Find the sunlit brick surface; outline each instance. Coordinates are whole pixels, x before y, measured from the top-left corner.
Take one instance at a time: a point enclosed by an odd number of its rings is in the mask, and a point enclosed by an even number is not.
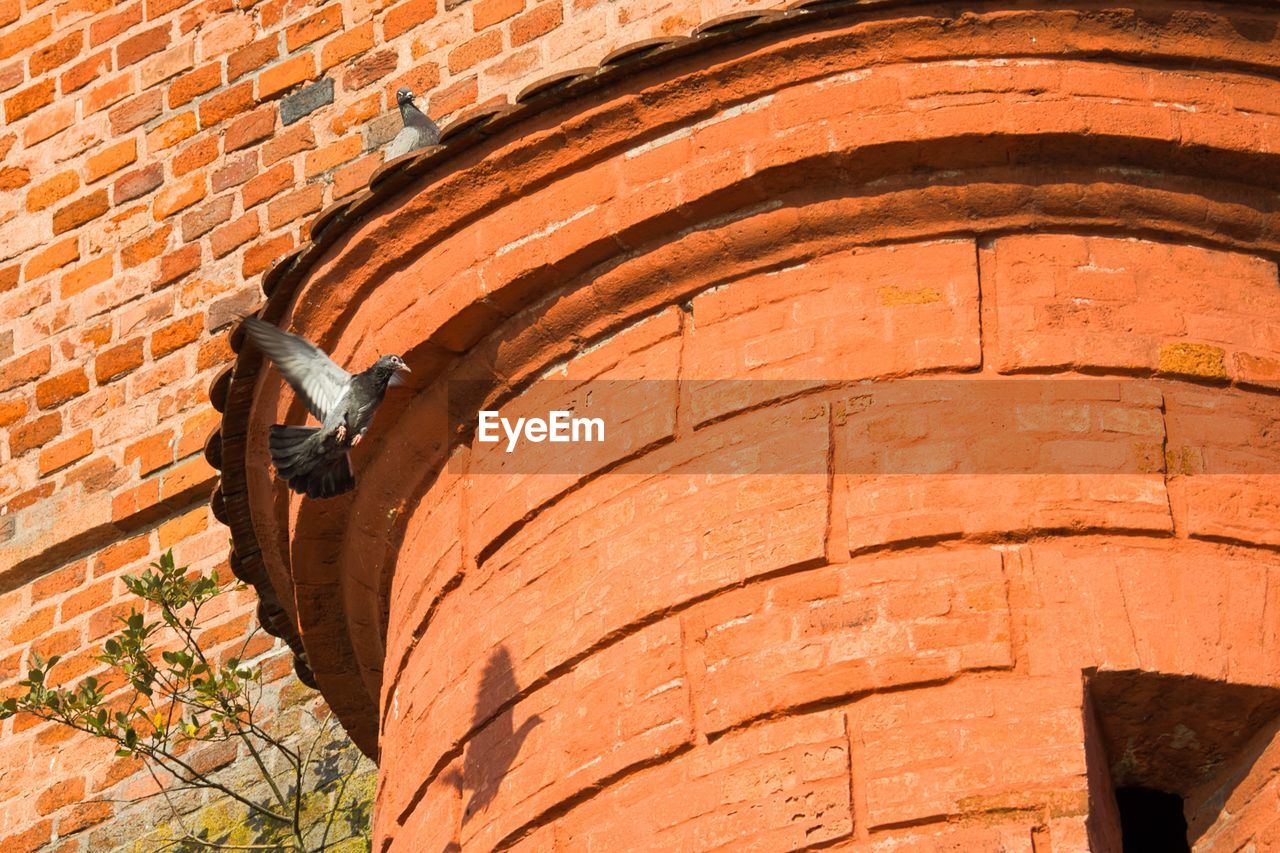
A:
[[[1276,13],[1232,4],[1149,0],[1125,12],[1082,3],[975,3],[965,13],[904,1],[752,32],[556,105],[412,177],[399,195],[387,195],[271,304],[283,322],[358,366],[389,350],[409,356],[418,394],[396,397],[355,456],[362,488],[334,502],[306,503],[272,489],[260,440],[266,425],[300,410],[271,374],[256,382],[245,455],[248,506],[271,586],[293,619],[324,692],[359,744],[381,757],[374,849],[678,849],[1113,850],[1117,830],[1082,677],[1095,666],[1280,688],[1273,410],[1280,365],[1275,140],[1280,123]],[[207,404],[208,383],[233,360],[226,331],[262,302],[261,273],[307,239],[316,213],[365,189],[397,124],[392,93],[409,84],[440,122],[643,38],[686,34],[712,18],[763,4],[483,0],[9,2],[0,10],[0,288],[0,676],[15,682],[32,652],[70,652],[64,674],[79,675],[122,607],[120,577],[172,545],[180,562],[226,570],[227,532],[204,506],[216,476],[200,450],[221,419]],[[154,817],[94,799],[147,793],[137,769],[56,730],[6,722],[0,769],[0,849],[97,850],[136,840]],[[495,475],[490,447],[441,443],[447,381],[478,382],[488,400],[537,409],[555,402],[539,376],[577,382],[675,379],[680,393],[625,417],[626,453],[585,450],[571,474],[548,458]],[[857,416],[860,381],[918,377],[1015,381],[1043,377],[1094,381],[1100,390],[1014,410],[1037,439],[1025,446],[986,444],[983,406]],[[1250,719],[1252,742],[1185,793],[1198,850],[1276,846],[1274,724]],[[998,476],[942,468],[950,449],[990,454],[1027,470]],[[853,463],[870,448],[937,473],[881,475]],[[237,637],[252,623],[253,596],[243,594],[217,619],[218,636]],[[749,467],[761,448],[788,473],[752,477],[712,469],[708,457]],[[275,688],[289,695],[289,651],[260,643]],[[785,380],[783,394],[717,379]],[[1167,379],[1154,397],[1129,380]]]

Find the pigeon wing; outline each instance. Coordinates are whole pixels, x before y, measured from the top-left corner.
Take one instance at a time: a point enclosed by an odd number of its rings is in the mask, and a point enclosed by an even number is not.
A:
[[[246,332],[263,353],[269,357],[312,414],[322,422],[328,422],[330,416],[336,412],[351,386],[352,376],[334,363],[321,349],[306,340],[253,317],[247,317],[244,322]]]
[[[397,134],[387,148],[385,160],[389,161],[412,151],[418,147],[419,133],[414,127],[404,127]]]
[[[419,131],[418,147],[424,147],[439,144],[440,136],[439,128],[432,119],[413,104],[407,104],[403,112],[404,123],[406,127],[412,127]]]

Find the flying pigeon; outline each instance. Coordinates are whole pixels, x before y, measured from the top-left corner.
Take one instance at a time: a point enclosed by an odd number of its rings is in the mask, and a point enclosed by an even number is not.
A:
[[[414,93],[408,88],[402,87],[397,90],[396,96],[404,126],[391,141],[386,152],[386,161],[420,149],[439,144],[440,132],[438,127],[429,116],[418,109],[414,102]]]
[[[306,340],[253,317],[243,320],[246,334],[274,364],[308,409],[321,423],[320,427],[276,424],[270,427],[269,442],[270,454],[278,476],[286,480],[293,490],[313,498],[327,498],[349,491],[356,485],[347,450],[361,441],[397,370],[410,371],[404,361],[397,355],[382,355],[371,367],[353,376],[339,367],[320,349]]]

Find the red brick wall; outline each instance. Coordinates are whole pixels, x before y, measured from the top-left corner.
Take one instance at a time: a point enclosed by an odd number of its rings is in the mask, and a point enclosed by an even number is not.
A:
[[[619,44],[662,33],[688,31],[703,19],[747,3],[608,4],[513,0],[451,2],[159,0],[5,0],[0,3],[0,533],[0,679],[12,686],[32,652],[70,654],[56,675],[71,678],[93,667],[86,655],[124,605],[121,573],[137,572],[169,546],[180,561],[226,573],[227,532],[205,509],[213,474],[200,451],[218,416],[207,406],[206,387],[231,356],[225,337],[229,322],[259,304],[259,275],[273,260],[305,239],[307,222],[324,205],[363,190],[399,120],[389,114],[397,86],[411,85],[438,121],[498,94],[512,95],[540,76],[598,60]],[[14,721],[0,729],[7,746],[0,757],[0,848],[93,849],[140,834],[152,816],[135,810],[112,822],[116,806],[79,801],[142,791],[135,768],[58,731]],[[241,594],[219,619],[218,631],[239,635],[253,619],[254,597]],[[332,100],[286,126],[280,113],[325,92],[332,85]],[[288,651],[263,643],[272,678],[289,678]]]
[[[1270,729],[1277,708],[1275,544],[1274,424],[1280,243],[1267,131],[1276,125],[1275,21],[1226,18],[1221,5],[1175,14],[1159,2],[1134,14],[1051,11],[854,15],[705,49],[471,136],[462,155],[416,161],[278,281],[269,313],[359,363],[390,347],[410,359],[416,385],[355,454],[362,487],[323,510],[249,477],[242,498],[265,571],[279,590],[296,590],[296,619],[323,688],[356,733],[382,749],[375,841],[384,849],[832,847],[1106,850],[1118,831],[1109,791],[1135,773],[1106,739],[1146,695],[1119,710],[1095,671],[1175,679],[1189,698],[1244,685],[1265,694],[1234,730],[1257,734],[1252,745],[1224,737],[1233,703],[1175,720],[1191,732],[1150,733],[1207,755],[1196,771],[1211,776],[1231,762],[1240,802],[1266,803]],[[533,409],[583,397],[604,380],[679,379],[679,389],[622,419],[620,443],[582,450],[578,466],[493,472],[494,448],[443,437],[448,380],[474,380],[477,400]],[[864,381],[901,377],[1017,383],[1072,380],[1073,389],[994,407],[980,394],[866,409]],[[257,435],[298,405],[245,351],[233,382],[243,406],[226,425]],[[1214,811],[1200,796],[1202,847],[1268,837],[1264,823]],[[872,451],[931,470],[931,476],[881,474],[857,460]],[[730,477],[726,456],[785,463],[772,477]],[[998,476],[947,465],[966,452],[1004,467]],[[1033,437],[1016,445],[990,436],[1001,416]],[[723,378],[808,382],[781,395],[776,384],[716,385]],[[250,472],[265,450],[250,441],[241,464]]]

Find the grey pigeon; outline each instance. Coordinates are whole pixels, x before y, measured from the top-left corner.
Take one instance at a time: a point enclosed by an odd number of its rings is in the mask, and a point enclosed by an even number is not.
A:
[[[320,349],[306,340],[253,317],[244,319],[244,330],[262,352],[272,361],[309,410],[321,423],[320,427],[271,425],[269,437],[270,454],[278,476],[286,480],[293,490],[313,498],[327,498],[349,491],[356,485],[347,450],[361,441],[397,370],[410,371],[399,355],[384,355],[364,371],[353,376],[339,367]]]
[[[430,117],[417,108],[414,102],[414,94],[410,89],[403,87],[397,90],[396,96],[404,126],[393,139],[387,148],[386,157],[388,161],[416,150],[439,144],[440,138],[440,130]]]

